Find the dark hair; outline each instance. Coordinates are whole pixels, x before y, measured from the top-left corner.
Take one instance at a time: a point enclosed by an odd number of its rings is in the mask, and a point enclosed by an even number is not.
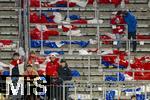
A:
[[[65,59],[61,59],[60,63],[65,63],[65,66],[68,67],[68,65]]]
[[[13,57],[16,56],[20,56],[19,53],[15,52],[13,55]]]
[[[119,11],[118,11],[116,15],[119,15],[123,13],[121,10]]]
[[[14,60],[14,57],[17,56],[19,57],[20,56],[19,53],[15,52],[12,57],[12,60]]]
[[[31,67],[33,66],[29,64],[25,67]]]
[[[133,95],[132,94],[131,99],[136,98],[136,95]]]

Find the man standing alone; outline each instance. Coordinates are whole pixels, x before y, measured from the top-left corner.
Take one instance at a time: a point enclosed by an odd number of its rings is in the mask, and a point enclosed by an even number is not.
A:
[[[124,12],[124,17],[125,21],[128,26],[128,39],[131,39],[132,37],[133,41],[133,52],[136,52],[137,43],[136,42],[136,34],[137,22],[136,18],[131,12],[127,11]]]

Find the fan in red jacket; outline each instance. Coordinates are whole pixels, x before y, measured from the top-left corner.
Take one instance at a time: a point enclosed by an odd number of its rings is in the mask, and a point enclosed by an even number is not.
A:
[[[117,45],[117,49],[120,49],[121,47],[121,34],[125,34],[124,30],[125,32],[125,26],[123,25],[119,25],[121,24],[125,24],[125,20],[124,20],[122,11],[118,11],[114,17],[112,17],[111,21],[110,19],[110,23],[112,26],[112,33],[116,35]]]
[[[121,24],[126,24],[122,14],[122,11],[118,11],[115,16],[111,19],[110,24],[112,24],[113,33],[116,34],[123,34],[125,29],[124,25],[118,25]]]
[[[111,24],[125,24],[125,21],[122,15],[122,11],[118,11],[115,16],[111,19]]]
[[[14,53],[11,61],[10,64],[14,66],[12,67],[17,67],[18,65],[22,63],[22,59],[21,61],[19,53]]]
[[[46,75],[49,76],[54,77],[58,77],[58,70],[59,66],[58,59],[57,60],[56,55],[52,54],[50,56],[50,62],[47,63],[46,68]]]

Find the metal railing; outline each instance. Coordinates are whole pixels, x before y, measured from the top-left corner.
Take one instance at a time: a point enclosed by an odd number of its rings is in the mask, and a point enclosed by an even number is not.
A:
[[[88,94],[90,98],[90,99],[94,97],[93,95],[93,91],[92,89],[93,83],[91,83],[92,80],[91,79],[91,59],[93,55],[99,56],[99,65],[97,69],[100,70],[102,69],[103,80],[98,80],[101,81],[102,81],[103,86],[99,86],[101,87],[103,92],[102,96],[104,99],[106,95],[105,94],[108,88],[106,85],[108,83],[112,83],[110,82],[106,82],[104,81],[105,77],[105,73],[106,75],[108,71],[119,73],[119,72],[123,72],[127,71],[125,70],[120,71],[119,67],[113,70],[104,70],[101,63],[102,61],[102,56],[104,55],[101,55],[103,46],[102,42],[105,40],[101,40],[99,37],[103,35],[100,28],[102,28],[99,26],[102,26],[98,22],[100,14],[100,10],[99,10],[97,2],[95,2],[92,9],[90,8],[86,10],[89,10],[94,11],[95,17],[95,18],[97,21],[97,23],[92,26],[95,27],[96,31],[96,35],[95,36],[97,40],[97,46],[98,50],[97,54],[89,55],[85,55],[86,58],[87,56],[88,66],[88,75],[87,82],[89,82],[90,83],[83,83],[84,85],[88,85],[90,86]],[[47,8],[49,7],[41,7],[41,0],[40,1],[40,7],[32,7],[30,8],[30,3],[26,0],[24,0],[24,10],[23,8],[24,14],[23,18],[24,22],[24,31],[25,43],[26,57],[27,59],[25,60],[28,60],[28,55],[32,48],[31,47],[31,41],[30,32],[32,24],[30,24],[30,10],[32,11],[33,10],[39,11],[40,17],[41,15],[41,14],[44,10],[55,9],[56,7],[52,8],[54,7]],[[69,56],[75,57],[76,56],[80,56],[81,58],[81,55],[75,54],[73,54],[74,47],[73,49],[71,42],[72,41],[71,30],[69,30],[70,33],[68,37],[69,37],[69,42],[70,42],[67,54],[61,56],[61,58]],[[128,40],[123,40],[126,41],[126,48],[128,51],[128,62],[132,61],[131,60],[132,53],[130,52],[131,48],[130,46],[131,40],[126,39]],[[71,11],[77,11],[83,9],[87,9],[85,8],[69,8],[69,4],[68,2],[68,6],[64,8],[60,8],[61,9],[65,9],[68,17]],[[75,82],[72,82],[72,83],[74,87],[73,89],[75,97],[75,100],[77,100],[77,92],[79,87],[78,86]],[[122,82],[122,84],[129,83],[133,83],[135,85],[139,83],[138,81],[124,81],[126,82]],[[113,83],[120,84],[121,82],[119,80],[119,75],[117,76],[118,80],[115,82],[111,82]],[[45,50],[42,43],[40,50],[41,51]],[[65,82],[63,86],[62,85],[59,87],[66,87]],[[137,70],[129,70],[134,73]],[[145,83],[146,85],[148,84],[144,80],[143,86]],[[65,24],[60,23],[56,25],[63,25]],[[42,42],[43,40],[43,35],[42,35],[41,40]],[[121,89],[118,85],[117,88],[119,90]],[[117,56],[118,60],[118,67],[119,65],[119,59]],[[130,68],[130,64],[129,62],[128,68]],[[63,92],[64,93],[63,98],[65,97],[65,93]],[[67,24],[70,25],[76,25],[74,24]],[[115,41],[113,40],[106,40],[109,41]],[[45,23],[46,26],[49,23]],[[126,34],[127,32],[127,27],[126,29]],[[75,24],[78,25],[80,26],[80,24]],[[134,75],[133,73],[133,77],[134,79]],[[70,21],[71,20],[67,21],[70,22]],[[145,71],[140,71],[143,72]],[[59,7],[57,8],[59,9]],[[133,56],[135,56],[134,54]],[[149,70],[148,72],[150,72]],[[86,28],[86,25],[85,26]],[[41,33],[42,34],[42,31]]]

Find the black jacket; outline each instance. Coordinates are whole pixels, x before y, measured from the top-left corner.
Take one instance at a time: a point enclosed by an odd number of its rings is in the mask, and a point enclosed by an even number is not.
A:
[[[62,78],[62,81],[68,81],[72,79],[71,70],[66,66],[67,67],[62,67],[60,66],[58,70],[58,75],[61,80]]]

